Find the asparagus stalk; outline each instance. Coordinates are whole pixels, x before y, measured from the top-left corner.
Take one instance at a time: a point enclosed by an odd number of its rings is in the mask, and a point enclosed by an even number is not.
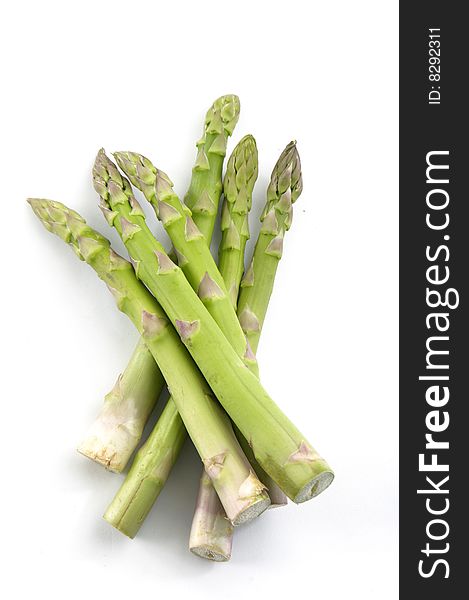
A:
[[[272,291],[279,261],[282,255],[284,232],[290,228],[292,220],[292,205],[298,198],[302,191],[301,165],[295,142],[290,142],[280,156],[273,170],[267,193],[267,202],[261,217],[262,225],[250,265],[241,283],[241,291],[238,298],[238,315],[244,331],[254,352],[257,352],[261,332]],[[285,504],[286,500],[279,488],[269,482],[268,475],[257,468],[257,474],[269,490],[272,507]],[[249,460],[249,453],[241,442],[242,446]]]
[[[223,183],[224,200],[222,205],[221,224],[222,235],[218,255],[218,267],[228,290],[233,307],[236,309],[240,282],[244,271],[244,256],[246,244],[250,236],[249,229],[248,215],[252,205],[252,193],[258,174],[258,163],[257,148],[255,140],[251,135],[246,135],[238,144],[229,158]]]
[[[131,359],[112,390],[107,395],[100,413],[78,448],[79,452],[115,472],[121,472],[125,467],[132,453],[137,446],[148,418],[163,388],[164,380],[143,339],[140,338]],[[223,163],[223,147],[234,128],[239,117],[239,99],[231,94],[217,99],[207,113],[204,128],[204,137],[197,143],[198,151],[187,199],[193,199],[195,204],[193,219],[206,236],[209,246],[216,217],[221,185],[221,174]]]
[[[129,152],[118,152],[114,155],[119,166],[136,188],[141,190],[148,201],[152,204],[157,216],[161,221],[173,244],[179,265],[191,286],[237,353],[253,371],[258,371],[255,359],[246,347],[246,339],[229,296],[222,277],[211,254],[205,238],[192,220],[190,210],[183,205],[174,191],[172,182],[166,174],[154,166],[149,159],[137,153]]]
[[[228,162],[223,184],[224,198],[221,221],[222,237],[219,249],[219,267],[234,306],[236,309],[240,283],[244,270],[244,256],[246,243],[249,238],[249,227],[248,216],[252,203],[252,193],[258,172],[257,148],[253,137],[248,135],[243,138],[233,152]],[[287,498],[280,488],[255,460],[251,448],[242,436],[237,436],[242,448],[258,476],[267,488],[271,499],[270,509],[286,505]]]
[[[109,223],[114,226],[122,238],[128,250],[138,277],[159,301],[220,402],[251,446],[257,461],[291,499],[299,503],[310,499],[324,490],[332,482],[333,474],[327,463],[323,460],[272,400],[253,373],[249,370],[228,341],[186,279],[182,271],[169,257],[161,244],[155,240],[146,224],[143,212],[133,196],[129,181],[121,176],[114,164],[100,150],[93,171],[95,188],[101,196],[101,205]],[[250,352],[247,346],[246,359]]]
[[[194,220],[208,242],[210,244],[218,210],[218,206],[222,188],[222,171],[228,138],[232,133],[238,120],[240,107],[239,98],[235,95],[226,95],[217,99],[208,111],[206,115],[203,135],[196,144],[197,148],[197,157],[194,165],[189,189],[184,200],[186,205],[191,209]]]
[[[119,472],[123,470],[141,438],[147,420],[165,384],[162,374],[141,337],[124,372],[120,375],[113,389],[106,395],[102,409],[83,440],[78,447],[78,452],[101,464],[111,471]]]
[[[236,146],[228,161],[224,182],[224,203],[222,209],[222,239],[219,252],[219,268],[232,303],[235,309],[239,285],[244,268],[244,253],[246,242],[249,236],[248,215],[252,202],[252,193],[258,172],[257,146],[253,137],[247,134]],[[210,480],[202,473],[200,485],[190,534],[189,547],[192,552],[201,557],[217,561],[228,561],[231,556],[233,531]],[[261,468],[255,461],[251,449],[242,435],[237,435],[245,454],[257,474]],[[267,490],[272,501],[271,489]]]
[[[267,201],[261,217],[262,224],[251,262],[241,282],[241,288],[238,300],[238,312],[239,320],[248,339],[253,352],[257,352],[260,335],[273,288],[276,273],[283,249],[283,241],[285,233],[291,226],[293,212],[292,206],[302,192],[302,184],[301,165],[295,142],[290,142],[280,156],[273,170],[267,193]]]
[[[113,252],[107,239],[89,227],[79,214],[56,202],[30,199],[30,203],[35,213],[49,231],[54,233],[70,244],[79,258],[86,261],[106,284],[115,297],[118,306],[132,321],[144,338],[170,389],[178,411],[213,483],[225,510],[234,525],[255,517],[269,505],[269,499],[261,483],[257,480],[232,431],[229,419],[213,397],[209,388],[175,331],[170,325],[162,308],[144,286],[139,283],[129,262]],[[127,500],[138,504],[149,493],[154,497],[158,491],[158,485],[153,485],[150,492],[144,482],[132,496],[132,490]],[[137,529],[144,515],[134,510],[135,523],[125,519],[122,531],[131,533]],[[123,521],[122,514],[117,506],[107,515],[118,528]],[[133,200],[133,214],[142,211]],[[177,434],[178,423],[177,418],[173,424]]]

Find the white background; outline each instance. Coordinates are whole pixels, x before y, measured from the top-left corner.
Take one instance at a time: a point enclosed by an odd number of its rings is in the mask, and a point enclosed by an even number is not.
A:
[[[2,290],[2,429],[1,513],[4,574],[0,583],[9,598],[175,598],[242,597],[246,598],[397,599],[397,72],[397,1],[188,2],[43,2],[16,1],[3,9],[0,42],[3,89],[1,100]],[[80,457],[74,450],[138,338],[95,274],[56,238],[45,232],[24,201],[27,196],[49,197],[71,205],[123,249],[97,209],[89,172],[98,148],[138,150],[171,175],[180,194],[186,190],[205,111],[217,96],[237,92],[243,109],[229,149],[248,131],[257,137],[261,171],[255,193],[252,228],[255,235],[269,174],[279,153],[290,139],[297,138],[303,164],[304,188],[285,247],[259,353],[263,382],[276,400],[335,469],[337,479],[323,495],[303,505],[270,512],[236,532],[231,563],[214,565],[189,554],[187,543],[199,471],[198,460],[189,442],[147,521],[133,542],[114,530],[100,518],[123,479]]]

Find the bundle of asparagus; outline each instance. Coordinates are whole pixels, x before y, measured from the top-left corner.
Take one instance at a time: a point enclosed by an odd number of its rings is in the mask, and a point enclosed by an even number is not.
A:
[[[116,228],[128,251],[129,261],[114,252],[108,240],[88,225],[78,213],[55,201],[29,198],[32,209],[46,228],[70,245],[80,259],[88,263],[108,286],[118,306],[133,322],[141,337],[131,357],[78,450],[111,471],[122,472],[141,439],[144,427],[166,383],[171,395],[147,440],[141,445],[120,488],[104,514],[105,521],[133,539],[164,486],[188,433],[201,459],[203,467],[188,547],[193,553],[210,560],[225,561],[231,557],[233,527],[254,519],[269,507],[286,505],[288,497],[297,503],[311,499],[327,488],[334,478],[330,468],[266,392],[259,379],[256,352],[283,247],[283,239],[292,222],[292,206],[302,192],[301,165],[295,142],[288,144],[273,169],[259,235],[248,269],[244,271],[245,250],[249,234],[248,218],[258,171],[256,140],[248,134],[235,147],[222,174],[228,141],[238,121],[240,108],[238,96],[230,95],[217,99],[207,113],[187,196],[182,203],[175,193],[170,178],[147,158],[135,152],[115,152],[115,163],[100,149],[93,168],[93,184],[99,196],[99,205],[108,224]],[[153,207],[174,247],[169,254],[148,228],[143,211],[132,192],[132,185],[140,190]],[[217,265],[209,249],[222,194],[221,237]]]

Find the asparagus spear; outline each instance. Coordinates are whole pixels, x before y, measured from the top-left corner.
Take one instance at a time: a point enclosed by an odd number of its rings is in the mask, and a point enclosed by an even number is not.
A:
[[[100,150],[93,171],[95,188],[101,196],[101,204],[109,223],[114,226],[122,238],[132,258],[137,275],[159,301],[220,402],[251,446],[257,461],[291,499],[299,503],[310,499],[324,490],[332,482],[333,474],[329,467],[271,399],[254,374],[249,370],[228,341],[186,279],[181,269],[171,261],[161,244],[156,241],[147,227],[143,212],[133,196],[129,181],[121,176],[114,164]],[[249,357],[249,347],[245,356]]]
[[[222,235],[218,255],[218,267],[228,289],[233,307],[236,309],[240,282],[244,271],[244,254],[247,241],[250,238],[248,216],[252,203],[252,193],[258,174],[258,163],[257,148],[255,140],[251,135],[246,135],[238,144],[231,155],[228,161],[223,184],[224,199],[222,207],[221,224]]]
[[[235,95],[227,95],[217,99],[208,111],[206,115],[203,135],[196,144],[198,150],[189,188],[184,200],[186,205],[191,209],[194,220],[206,239],[210,244],[218,210],[218,205],[222,189],[222,170],[228,137],[231,135],[238,120],[240,107],[239,98]]]
[[[213,397],[210,390],[176,332],[170,325],[162,308],[144,286],[139,283],[130,263],[113,252],[107,239],[89,227],[79,214],[56,202],[31,198],[30,203],[35,213],[49,231],[53,232],[70,245],[80,259],[85,260],[108,286],[115,298],[118,306],[131,320],[145,339],[148,348],[157,362],[171,390],[177,409],[213,483],[225,510],[234,525],[255,517],[267,507],[270,501],[261,483],[257,480],[232,431],[229,419]],[[159,492],[159,485],[151,480],[159,476],[156,471],[135,490],[131,490],[125,501],[148,506],[145,496],[150,495],[154,497]],[[125,508],[116,504],[111,507],[108,517],[114,519],[118,527],[122,522],[122,531],[131,535],[137,529],[145,514],[134,510],[135,522],[125,519]],[[182,428],[176,419],[172,422],[174,442],[180,439],[177,434]],[[132,210],[135,214],[141,211],[134,200]],[[168,456],[168,468],[173,459],[174,453]],[[168,420],[174,410],[169,407]]]
[[[302,189],[301,165],[295,142],[290,142],[280,156],[273,170],[267,193],[267,202],[261,217],[262,224],[251,262],[241,282],[241,288],[238,300],[238,314],[240,322],[252,348],[253,352],[257,352],[260,335],[271,295],[278,265],[282,255],[284,234],[291,227],[292,217],[292,206],[301,193]]]
[[[107,395],[100,413],[78,448],[79,452],[100,463],[112,471],[121,472],[125,467],[132,453],[137,446],[148,418],[164,386],[164,380],[151,354],[147,349],[144,339],[140,338],[132,356],[124,371],[119,377],[114,387]],[[195,204],[193,216],[194,221],[205,234],[209,246],[216,217],[221,187],[221,174],[223,163],[223,154],[222,149],[233,130],[239,117],[239,100],[237,96],[227,95],[217,99],[207,113],[205,121],[205,136],[197,143],[198,151],[187,199]]]
[[[249,238],[249,231],[248,214],[251,208],[253,187],[257,178],[258,164],[255,140],[250,136],[245,136],[234,150],[228,162],[223,184],[224,196],[221,221],[222,237],[219,249],[219,267],[234,306],[236,309],[240,282],[244,271],[244,254],[246,243]],[[268,489],[271,500],[270,508],[283,506],[288,502],[284,493],[263,469],[256,463],[251,449],[243,437],[237,436],[242,448],[258,476]]]
[[[246,242],[249,237],[248,216],[252,201],[252,193],[258,172],[258,159],[256,142],[252,136],[247,135],[236,146],[228,161],[224,182],[224,201],[222,209],[222,238],[219,250],[219,268],[232,303],[235,309],[240,281],[244,270],[244,253]],[[206,475],[202,473],[198,495],[190,534],[189,547],[194,554],[214,561],[228,561],[231,556],[233,530],[224,512],[215,490]],[[253,456],[252,451],[242,435],[237,435],[238,439],[249,461],[257,474],[260,469]]]

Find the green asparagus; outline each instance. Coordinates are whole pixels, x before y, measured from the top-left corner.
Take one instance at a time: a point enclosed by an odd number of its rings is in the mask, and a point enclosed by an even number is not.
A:
[[[292,206],[302,192],[302,182],[301,165],[295,142],[290,142],[280,156],[273,170],[267,193],[267,202],[261,217],[262,225],[251,262],[241,282],[241,288],[238,300],[238,314],[240,322],[254,352],[256,353],[265,316],[272,291],[279,261],[282,255],[284,235],[291,225],[293,211]]]
[[[271,399],[256,377],[247,367],[227,340],[218,326],[192,288],[179,267],[171,261],[161,244],[155,240],[147,226],[143,212],[133,196],[129,181],[120,174],[114,164],[100,150],[93,169],[94,185],[101,198],[101,205],[109,223],[114,226],[122,238],[132,259],[137,276],[148,288],[159,301],[220,402],[252,447],[256,460],[290,498],[296,502],[306,501],[320,493],[332,482],[333,474],[328,465],[317,453]],[[248,345],[245,357],[251,358]]]
[[[249,235],[248,224],[248,213],[251,207],[252,193],[258,171],[258,161],[257,148],[254,138],[248,134],[238,143],[228,161],[224,182],[224,203],[222,209],[222,240],[219,253],[219,269],[235,309],[237,293],[244,268],[244,250]],[[202,473],[200,485],[190,535],[189,548],[196,555],[216,561],[225,561],[230,559],[232,545],[233,529],[230,525],[215,491],[208,478]],[[257,475],[261,467],[255,462],[250,448],[243,436],[237,435],[243,450]],[[232,212],[235,231],[229,232]],[[272,505],[271,485],[267,488]],[[226,209],[228,203],[228,216]]]
[[[258,174],[258,163],[257,148],[255,140],[251,135],[246,135],[237,145],[228,161],[223,184],[224,199],[222,207],[221,220],[221,227],[222,235],[218,255],[218,267],[227,287],[233,307],[236,309],[239,287],[244,270],[244,256],[246,244],[250,236],[249,231],[248,215],[252,204],[252,193]]]
[[[144,338],[170,389],[178,411],[211,479],[226,512],[233,524],[238,524],[255,517],[267,507],[270,501],[262,485],[255,476],[232,431],[229,420],[212,395],[208,386],[158,303],[143,285],[139,283],[130,263],[113,252],[107,239],[89,227],[79,214],[56,202],[30,198],[31,207],[47,229],[60,237],[71,246],[79,258],[86,261],[106,284],[115,297],[118,306],[132,321]],[[135,523],[123,518],[121,507],[114,505],[107,516],[117,528],[123,523],[123,532],[131,534],[138,528],[145,515],[137,510],[133,512]],[[143,481],[143,485],[131,491],[125,501],[148,507],[147,495],[154,498],[159,486]],[[131,207],[135,214],[141,211],[134,199]],[[173,424],[177,431],[177,418]],[[168,458],[170,464],[174,454]]]
[[[233,152],[228,162],[223,184],[224,198],[221,221],[222,237],[219,249],[219,267],[234,306],[236,309],[240,282],[244,271],[244,255],[246,243],[249,238],[249,230],[248,215],[251,208],[253,187],[257,178],[258,166],[257,149],[254,138],[248,135],[243,138]],[[271,508],[285,505],[287,501],[285,494],[255,460],[251,448],[242,436],[237,437],[247,457],[261,481],[267,486],[271,500]]]
[[[206,114],[204,132],[197,144],[197,155],[189,188],[184,200],[186,205],[191,209],[196,224],[207,240],[211,240],[217,214],[219,201],[222,189],[222,171],[228,138],[232,133],[239,117],[240,106],[239,99],[236,95],[225,95],[216,100]]]

